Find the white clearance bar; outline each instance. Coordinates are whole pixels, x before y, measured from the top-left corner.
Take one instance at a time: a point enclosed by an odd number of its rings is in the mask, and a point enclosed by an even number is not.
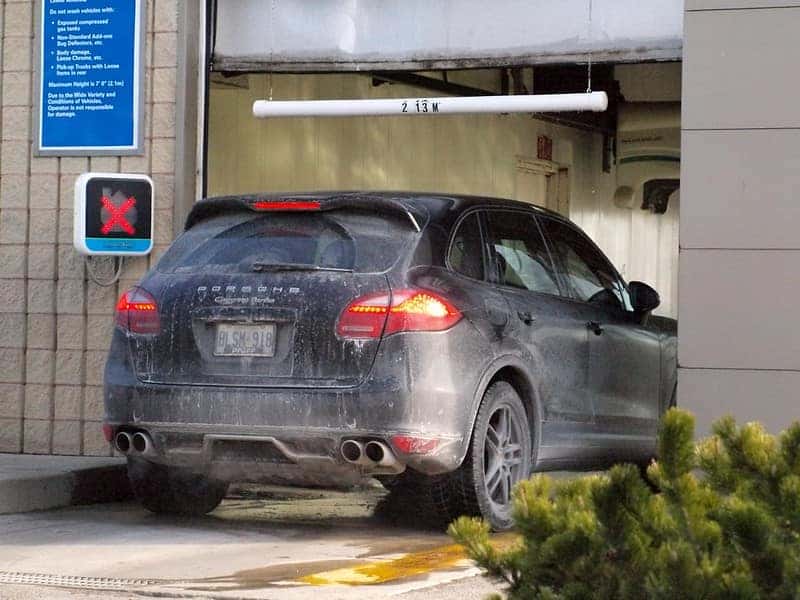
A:
[[[586,111],[601,112],[607,110],[608,100],[605,92],[590,92],[592,93],[525,95],[384,99],[328,100],[308,100],[286,101],[258,100],[253,103],[253,115],[258,118],[295,117],[387,116],[424,116],[441,114],[512,113],[530,113]]]

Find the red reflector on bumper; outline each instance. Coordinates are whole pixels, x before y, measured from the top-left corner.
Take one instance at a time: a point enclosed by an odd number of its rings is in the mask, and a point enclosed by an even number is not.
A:
[[[391,443],[398,452],[404,454],[429,454],[434,452],[438,446],[439,439],[435,438],[428,438],[397,434],[391,438]]]
[[[103,436],[107,442],[111,442],[113,438],[114,430],[111,425],[107,423],[103,423],[102,428]]]

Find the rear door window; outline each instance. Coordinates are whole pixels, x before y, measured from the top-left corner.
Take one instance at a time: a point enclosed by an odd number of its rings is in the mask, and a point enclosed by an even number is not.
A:
[[[158,264],[158,270],[167,273],[207,271],[238,272],[298,267],[350,271],[359,273],[382,272],[392,267],[401,255],[405,254],[417,235],[406,223],[394,217],[360,210],[339,210],[327,212],[278,213],[237,212],[214,217],[196,225],[177,239]]]
[[[463,219],[459,225],[453,238],[448,255],[448,263],[451,269],[469,278],[480,280],[484,279],[483,248],[478,217],[478,213],[472,213]]]
[[[532,215],[522,211],[512,211],[490,210],[487,214],[489,245],[496,282],[500,284],[536,292],[558,295],[560,291],[557,282],[557,275],[553,266],[545,243]]]

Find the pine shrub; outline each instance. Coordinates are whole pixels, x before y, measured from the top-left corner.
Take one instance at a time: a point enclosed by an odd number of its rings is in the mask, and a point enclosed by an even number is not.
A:
[[[504,583],[509,599],[568,599],[591,598],[648,599],[698,598],[709,599],[800,599],[800,421],[775,438],[756,422],[738,427],[731,417],[716,422],[712,436],[695,444],[693,415],[681,409],[671,409],[665,416],[659,435],[659,461],[651,463],[644,476],[636,465],[617,465],[604,474],[557,481],[543,474],[520,483],[514,491],[514,517],[520,537],[514,545],[502,549],[491,543],[489,525],[475,518],[462,517],[450,526],[450,533],[487,574]]]

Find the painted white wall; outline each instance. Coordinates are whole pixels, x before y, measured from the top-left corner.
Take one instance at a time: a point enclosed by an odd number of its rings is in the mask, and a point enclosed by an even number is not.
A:
[[[251,117],[250,106],[254,99],[269,97],[270,76],[266,75],[249,75],[249,89],[213,88],[211,102],[209,191],[213,193],[250,191],[370,188],[440,191],[513,197],[516,156],[536,156],[537,135],[546,134],[554,138],[554,160],[567,166],[572,164],[572,147],[600,145],[599,136],[537,121],[526,115],[508,115],[437,116],[433,118],[351,117],[346,118],[258,120]],[[273,99],[354,98],[378,98],[420,95],[419,89],[396,84],[373,87],[369,76],[349,75],[272,75]],[[590,164],[578,164],[579,170],[589,170]]]
[[[682,84],[682,66],[680,62],[621,64],[616,65],[614,70],[615,78],[620,82],[620,90],[627,102],[679,102],[681,98]]]
[[[670,197],[668,211],[661,216],[637,209],[617,208],[611,201],[614,185],[609,185],[604,176],[598,186],[593,189],[594,193],[571,196],[570,218],[585,230],[606,253],[627,281],[636,280],[645,282],[654,287],[661,295],[661,305],[654,313],[674,318],[677,314],[678,239],[679,223],[679,191]]]
[[[332,99],[419,96],[419,89],[396,84],[373,87],[370,77],[356,74],[292,75],[251,74],[248,88],[212,86],[210,107],[208,195],[254,192],[353,189],[376,189],[447,192],[514,198],[523,193],[528,201],[532,190],[543,186],[521,188],[517,167],[519,157],[536,158],[537,136],[546,134],[553,139],[553,163],[570,169],[570,217],[588,232],[627,279],[643,279],[662,293],[660,314],[674,315],[676,304],[677,250],[677,202],[666,216],[615,207],[612,200],[616,184],[615,173],[602,173],[602,136],[544,122],[525,115],[483,115],[407,118],[377,117],[256,119],[251,116],[252,100],[269,97],[271,85],[273,99]],[[473,84],[490,89],[496,82],[495,72],[475,72]],[[537,203],[545,205],[544,196]]]

